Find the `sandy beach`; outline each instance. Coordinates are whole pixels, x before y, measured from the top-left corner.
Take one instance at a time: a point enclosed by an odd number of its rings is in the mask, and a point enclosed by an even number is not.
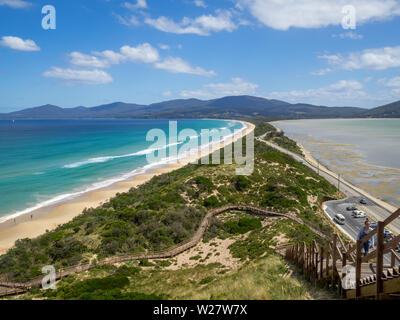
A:
[[[96,190],[68,202],[41,209],[27,215],[23,215],[6,221],[0,224],[0,254],[4,254],[9,249],[13,247],[15,242],[19,239],[28,238],[34,238],[46,232],[46,230],[53,230],[58,226],[66,223],[82,213],[85,208],[95,208],[111,199],[119,193],[123,193],[148,181],[155,176],[170,172],[183,167],[189,163],[199,159],[206,155],[203,151],[180,160],[176,163],[167,165],[166,167],[153,170],[149,173],[136,175],[133,179],[119,182],[106,189]],[[229,144],[250,133],[254,130],[255,126],[249,122],[239,121],[247,128],[239,134],[235,134],[232,140],[215,144],[209,148],[208,154],[220,149]]]

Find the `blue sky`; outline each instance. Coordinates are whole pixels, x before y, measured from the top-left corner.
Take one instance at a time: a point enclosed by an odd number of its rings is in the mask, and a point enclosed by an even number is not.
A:
[[[64,107],[93,106],[118,101],[146,104],[172,99],[189,98],[211,99],[229,95],[247,94],[293,102],[299,102],[333,106],[345,106],[374,107],[400,99],[400,46],[398,32],[400,28],[400,1],[392,0],[198,0],[99,0],[61,1],[0,0],[0,113],[49,103]],[[42,29],[42,8],[50,4],[56,9],[56,30]],[[355,29],[345,29],[341,23],[346,16],[355,18]],[[350,11],[342,11],[345,6],[351,6]]]

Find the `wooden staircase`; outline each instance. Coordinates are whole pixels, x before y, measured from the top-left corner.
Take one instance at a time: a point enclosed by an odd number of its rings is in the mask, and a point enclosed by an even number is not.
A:
[[[307,278],[316,282],[322,282],[338,290],[344,298],[351,299],[371,298],[380,299],[396,299],[400,298],[400,272],[399,268],[400,256],[393,250],[400,242],[400,235],[385,244],[384,239],[384,229],[392,221],[400,216],[400,208],[384,221],[378,223],[378,227],[365,237],[357,242],[353,247],[346,246],[340,237],[336,233],[330,241],[326,241],[324,245],[319,245],[314,241],[308,246],[304,243],[288,247],[282,253],[286,258],[302,269]],[[373,236],[377,237],[377,246],[376,250],[362,257],[362,245]],[[392,256],[390,265],[384,265],[383,260],[383,256],[388,253]]]

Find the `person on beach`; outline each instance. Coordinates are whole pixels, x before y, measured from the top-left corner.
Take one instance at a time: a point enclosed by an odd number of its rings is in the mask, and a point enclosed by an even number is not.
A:
[[[370,228],[371,224],[370,220],[367,218],[365,222],[364,226],[361,227],[358,235],[357,240],[361,240],[370,233],[373,229]],[[374,248],[374,237],[372,237],[363,243],[364,255],[365,256],[368,254],[370,249],[373,248]]]

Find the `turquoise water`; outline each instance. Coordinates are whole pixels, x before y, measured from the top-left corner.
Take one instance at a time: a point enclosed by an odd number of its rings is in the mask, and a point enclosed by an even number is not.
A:
[[[148,169],[162,165],[167,160],[149,164],[145,155],[153,152],[152,146],[155,141],[146,141],[146,135],[150,129],[162,129],[168,136],[169,128],[169,120],[27,120],[19,121],[0,121],[0,221],[13,216],[30,212],[38,208],[67,200],[89,191],[106,187],[118,181],[127,179]],[[194,129],[199,137],[202,129],[220,129],[227,128],[232,131],[242,129],[242,124],[238,122],[217,120],[178,120],[178,133],[184,129]],[[166,149],[168,158],[171,148],[167,139],[167,145],[157,150]],[[183,146],[186,141],[178,141],[178,149]]]
[[[308,120],[280,121],[276,125],[290,137],[299,142],[316,158],[336,172],[340,173],[350,181],[396,206],[400,206],[400,119],[335,119],[333,120]]]

